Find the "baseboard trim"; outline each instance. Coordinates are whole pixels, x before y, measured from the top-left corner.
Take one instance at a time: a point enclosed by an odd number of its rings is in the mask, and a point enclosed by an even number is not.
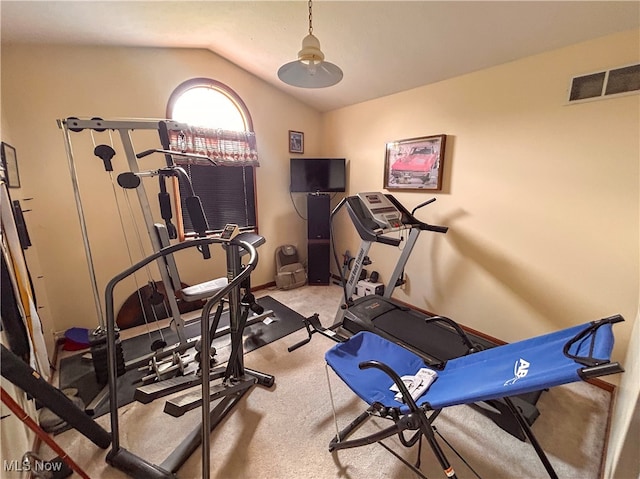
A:
[[[608,448],[610,439],[612,422],[613,414],[618,392],[616,387],[612,386],[613,390],[611,391],[611,395],[605,429],[605,433],[601,455],[601,459],[599,471],[599,478],[604,478],[605,467]]]
[[[271,288],[276,286],[275,280],[271,282],[260,285],[252,287],[252,291],[258,291]]]

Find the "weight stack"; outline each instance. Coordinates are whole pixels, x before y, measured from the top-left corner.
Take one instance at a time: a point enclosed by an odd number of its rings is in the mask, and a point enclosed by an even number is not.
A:
[[[101,385],[106,385],[108,382],[108,364],[107,341],[107,336],[106,332],[102,332],[94,331],[90,336],[90,345],[93,364],[97,382]],[[121,340],[117,331],[115,345],[116,356],[117,376],[121,376],[126,372],[125,367],[125,363]]]

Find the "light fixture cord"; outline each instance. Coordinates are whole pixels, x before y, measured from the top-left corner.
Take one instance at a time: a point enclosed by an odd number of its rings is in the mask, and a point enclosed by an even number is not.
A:
[[[309,34],[312,34],[313,30],[312,21],[312,0],[309,0],[308,2],[309,16]]]

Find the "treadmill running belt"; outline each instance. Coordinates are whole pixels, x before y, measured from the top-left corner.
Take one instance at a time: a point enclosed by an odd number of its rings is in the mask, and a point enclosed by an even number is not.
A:
[[[357,300],[348,309],[342,326],[353,334],[363,330],[369,330],[402,344],[426,359],[434,366],[439,363],[468,354],[468,349],[459,334],[451,327],[442,322],[424,322],[428,316],[397,304],[391,300],[377,296],[365,296]],[[471,341],[485,349],[496,346],[497,345],[471,334],[467,334]]]
[[[440,323],[433,322],[425,323],[423,317],[418,317],[410,312],[396,309],[388,312],[375,319],[375,326],[396,338],[399,342],[404,343],[432,357],[439,362],[465,355],[468,350],[459,335],[452,329]],[[416,322],[418,327],[416,332]]]

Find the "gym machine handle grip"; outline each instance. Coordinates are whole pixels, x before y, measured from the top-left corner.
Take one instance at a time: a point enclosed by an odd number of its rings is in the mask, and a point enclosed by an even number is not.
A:
[[[184,158],[189,158],[194,159],[205,160],[212,164],[213,166],[217,166],[217,162],[207,156],[191,153],[176,151],[168,149],[150,149],[136,154],[136,159],[141,159],[154,153],[159,153],[170,156],[178,156]],[[172,162],[168,162],[168,167],[176,166]]]
[[[204,237],[209,227],[199,196],[190,196],[185,199],[186,206],[194,229],[198,236],[199,237]],[[199,249],[202,254],[204,259],[209,259],[211,256],[208,244],[205,244]]]
[[[426,224],[420,229],[441,233],[447,233],[448,229],[448,227],[444,226],[432,225]]]
[[[169,193],[165,192],[158,193],[158,196],[161,213],[162,218],[166,220],[171,220],[172,216],[171,199]]]
[[[396,246],[400,245],[401,241],[401,239],[388,237],[381,235],[376,235],[376,242],[382,243],[387,245]]]
[[[436,201],[436,198],[432,198],[428,200],[423,202],[418,205],[412,210],[411,214],[413,217],[415,213],[418,209],[423,207],[427,205]]]
[[[209,227],[206,217],[203,210],[202,204],[198,196],[190,196],[185,199],[186,206],[194,229],[199,236],[204,236]]]
[[[117,178],[117,182],[120,187],[127,189],[134,189],[138,187],[141,183],[141,179],[135,173],[131,172],[124,172],[119,174]]]

